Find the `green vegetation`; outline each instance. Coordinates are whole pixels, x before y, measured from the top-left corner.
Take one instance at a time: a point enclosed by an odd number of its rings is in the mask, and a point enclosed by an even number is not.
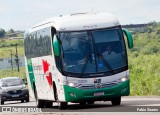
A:
[[[0,28],[0,39],[8,38],[17,37],[23,37],[23,35],[24,31],[16,31],[13,29],[11,29],[7,31],[3,30],[5,29]]]
[[[147,31],[144,33],[136,33],[133,35],[134,41],[134,48],[128,51],[130,75],[131,85],[131,95],[160,95],[160,53],[160,24],[155,24],[144,29]]]
[[[160,68],[159,64],[160,60],[160,55],[155,55],[157,54],[151,55],[145,55],[139,54],[139,56],[133,58],[132,56],[129,56],[129,65],[130,71],[131,89],[131,95],[160,95]]]
[[[11,52],[9,51],[12,50],[12,53],[15,54],[16,53],[16,49],[15,45],[18,44],[18,48],[17,46],[18,50],[18,54],[19,56],[23,56],[24,54],[23,40],[19,39],[12,40],[4,39],[0,39],[0,58],[10,57]]]
[[[0,39],[0,58],[3,58],[10,57],[11,53],[11,49],[12,51],[13,58],[16,53],[16,46],[14,45],[18,44],[18,48],[17,46],[18,52],[18,56],[23,56],[24,54],[24,49],[23,40],[21,39],[12,39],[14,40],[6,39]],[[20,70],[20,72],[17,71],[17,68],[14,68],[13,72],[11,69],[0,70],[0,78],[4,77],[13,76],[18,76],[22,78],[26,78],[25,67],[21,67]]]
[[[4,37],[6,32],[5,31],[4,29],[0,28],[0,38]]]
[[[26,78],[26,76],[25,67],[21,67],[20,70],[20,72],[17,71],[17,68],[14,68],[13,72],[11,69],[0,70],[0,78],[12,76],[18,76],[22,78]]]

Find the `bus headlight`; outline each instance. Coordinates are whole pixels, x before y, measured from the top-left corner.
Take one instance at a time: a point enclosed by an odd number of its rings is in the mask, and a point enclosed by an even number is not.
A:
[[[129,79],[129,76],[126,76],[121,78],[117,80],[115,81],[119,83],[120,83],[125,81]]]
[[[68,86],[72,87],[76,87],[77,85],[77,83],[73,83],[72,82],[68,83]]]
[[[122,82],[123,82],[129,79],[129,77],[127,76],[125,77],[123,77],[119,80]]]
[[[77,87],[78,85],[78,83],[75,83],[71,81],[64,81],[63,83],[68,86],[73,87]]]

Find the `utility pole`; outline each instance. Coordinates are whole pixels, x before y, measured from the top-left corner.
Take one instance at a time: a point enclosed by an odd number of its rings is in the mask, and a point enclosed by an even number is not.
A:
[[[11,54],[10,53],[11,57],[11,66],[13,72],[13,66],[12,55],[12,50],[10,50]]]
[[[19,66],[19,61],[17,49],[18,44],[14,45],[16,46],[16,52],[15,57],[16,57],[15,61],[18,69],[18,73],[20,71]]]

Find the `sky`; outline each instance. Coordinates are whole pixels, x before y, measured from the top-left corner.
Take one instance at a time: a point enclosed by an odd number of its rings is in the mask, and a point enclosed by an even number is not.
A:
[[[74,13],[91,12],[109,12],[113,14],[117,17],[121,24],[137,24],[146,23],[154,21],[160,22],[160,0],[0,0],[0,28],[2,28],[6,30],[12,29],[17,30],[25,30],[40,22],[41,22],[49,18],[56,16],[65,15]]]

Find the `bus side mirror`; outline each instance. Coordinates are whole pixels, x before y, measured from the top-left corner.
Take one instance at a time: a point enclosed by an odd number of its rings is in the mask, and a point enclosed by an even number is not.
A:
[[[55,56],[60,56],[60,52],[59,43],[58,39],[56,35],[54,35],[53,42],[53,48]]]
[[[128,43],[128,47],[129,49],[133,48],[133,41],[131,33],[126,29],[123,28],[123,30],[122,28],[123,32],[127,38]]]

